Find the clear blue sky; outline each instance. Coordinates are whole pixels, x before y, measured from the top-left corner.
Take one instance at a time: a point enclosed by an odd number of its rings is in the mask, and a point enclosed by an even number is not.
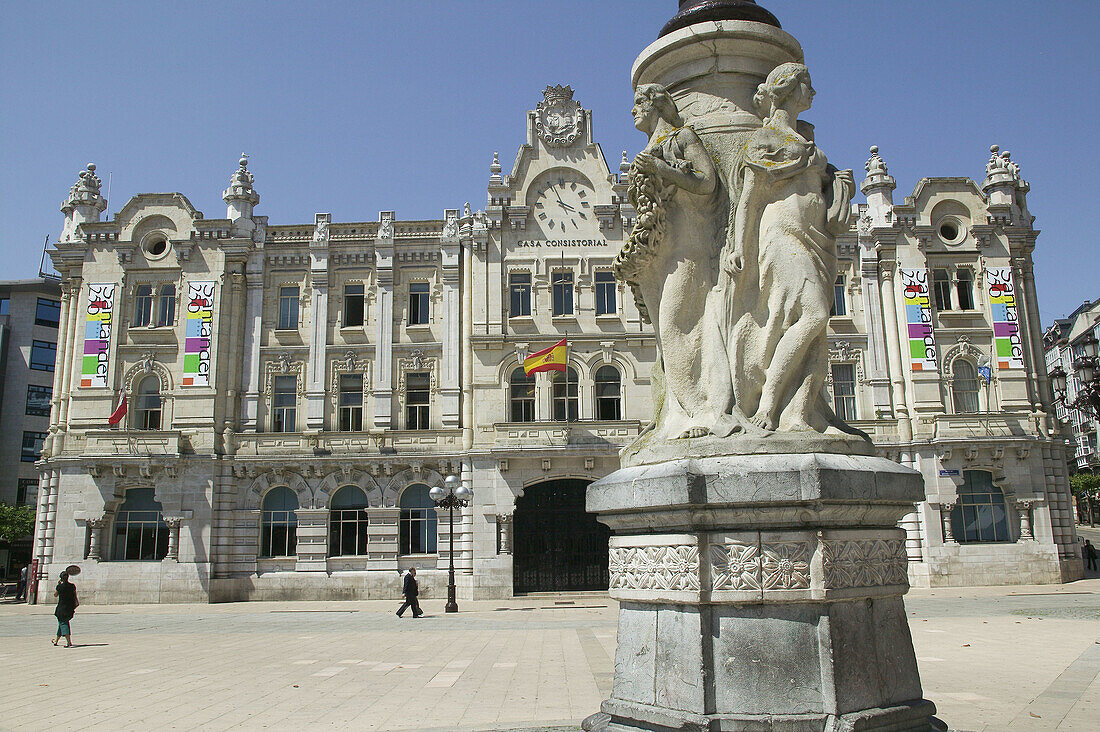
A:
[[[546,84],[571,84],[580,103],[594,110],[594,132],[613,168],[624,148],[635,154],[645,139],[631,127],[629,73],[633,60],[677,9],[675,0],[411,1],[326,3],[221,1],[216,3],[8,2],[0,21],[0,279],[34,276],[44,235],[55,239],[63,223],[58,208],[85,162],[97,162],[105,184],[113,172],[111,212],[137,192],[181,191],[209,218],[225,216],[221,195],[242,151],[250,154],[262,212],[275,224],[312,222],[314,212],[331,211],[335,221],[376,220],[378,210],[396,209],[400,218],[434,218],[466,201],[483,208],[490,155],[498,149],[507,172],[525,135],[525,110],[535,107]],[[1095,226],[1100,170],[1097,166],[1100,1],[928,0],[922,2],[761,0],[802,43],[818,92],[810,118],[831,161],[861,173],[869,145],[878,144],[899,186],[898,202],[925,176],[983,176],[990,143],[1012,151],[1032,189],[1028,203],[1041,231],[1035,257],[1043,325],[1100,294],[1100,257]]]

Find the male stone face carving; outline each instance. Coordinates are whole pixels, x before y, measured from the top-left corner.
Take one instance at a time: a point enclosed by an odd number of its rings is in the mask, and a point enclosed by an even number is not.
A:
[[[639,86],[632,111],[636,127],[650,138],[645,148],[634,160],[628,173],[629,195],[639,215],[634,230],[616,260],[617,275],[630,285],[643,316],[653,323],[660,352],[660,367],[654,374],[655,415],[652,425],[624,454],[624,461],[645,450],[645,462],[659,453],[728,454],[775,446],[774,433],[788,433],[783,452],[855,432],[837,419],[822,394],[827,360],[826,330],[836,266],[836,236],[847,227],[854,186],[851,171],[836,171],[814,144],[810,125],[799,124],[798,115],[811,107],[814,92],[806,66],[785,63],[771,72],[754,99],[762,116],[762,127],[746,137],[742,161],[734,168],[732,181],[725,181],[703,141],[683,119],[671,95],[658,84]]]

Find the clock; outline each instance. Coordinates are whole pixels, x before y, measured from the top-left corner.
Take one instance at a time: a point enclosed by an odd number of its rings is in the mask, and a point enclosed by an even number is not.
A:
[[[594,190],[585,178],[575,171],[554,171],[540,179],[533,187],[529,197],[533,215],[547,235],[564,235],[589,230],[598,224],[593,211]]]

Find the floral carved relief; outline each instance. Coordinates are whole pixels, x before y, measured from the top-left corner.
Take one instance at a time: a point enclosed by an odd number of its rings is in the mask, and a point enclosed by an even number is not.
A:
[[[610,589],[699,591],[699,549],[693,545],[673,545],[669,546],[614,546],[609,549]]]
[[[723,544],[713,544],[710,548],[710,558],[712,569],[712,590],[761,590],[761,560],[757,543],[748,544],[734,541],[728,541]]]
[[[903,539],[875,539],[858,541],[826,540],[822,541],[825,586],[830,589],[839,589],[857,587],[894,585],[907,585],[907,560]]]
[[[763,590],[792,589],[808,589],[810,585],[809,561],[811,554],[810,545],[806,541],[765,543],[761,545],[761,585]]]

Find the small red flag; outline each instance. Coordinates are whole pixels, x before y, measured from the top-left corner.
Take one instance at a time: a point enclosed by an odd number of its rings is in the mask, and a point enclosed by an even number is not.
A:
[[[120,393],[118,402],[114,410],[108,420],[108,425],[117,425],[123,418],[127,411],[127,398],[126,393],[123,389]]]

